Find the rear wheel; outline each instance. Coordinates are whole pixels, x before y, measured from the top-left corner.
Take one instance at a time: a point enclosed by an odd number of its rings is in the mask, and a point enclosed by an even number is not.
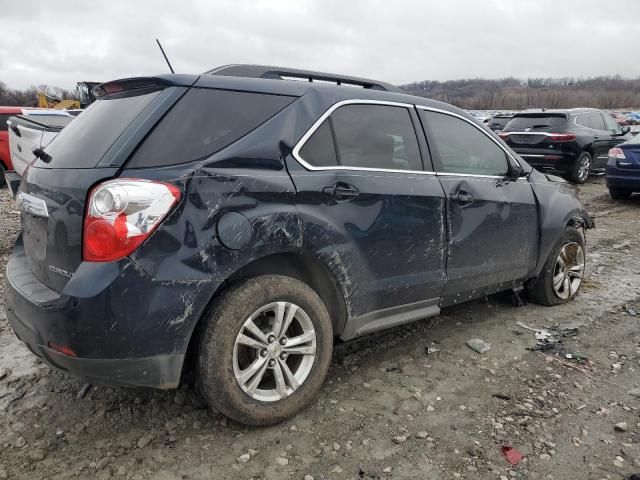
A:
[[[612,199],[619,200],[623,200],[628,199],[630,198],[632,193],[631,191],[622,189],[609,187],[609,193]]]
[[[571,180],[578,184],[584,184],[588,178],[591,169],[592,163],[592,158],[589,152],[582,152],[579,156],[574,165],[573,169],[571,173]]]
[[[558,242],[548,258],[539,277],[527,286],[529,298],[534,302],[546,305],[555,305],[567,302],[575,298],[582,284],[585,268],[585,244],[584,237],[581,231],[571,226],[566,228]]]
[[[314,399],[326,375],[332,355],[333,333],[329,315],[320,297],[307,285],[297,280],[285,276],[267,275],[245,281],[229,289],[216,300],[202,332],[198,365],[200,389],[209,403],[224,414],[241,423],[256,425],[266,425],[278,423],[294,415]]]

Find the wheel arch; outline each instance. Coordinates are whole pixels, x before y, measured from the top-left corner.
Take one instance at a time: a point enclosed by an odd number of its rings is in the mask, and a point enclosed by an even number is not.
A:
[[[210,313],[215,299],[225,290],[241,281],[258,276],[267,274],[288,276],[307,284],[320,296],[328,311],[332,323],[334,337],[338,337],[344,329],[349,314],[344,292],[332,271],[320,259],[291,252],[272,254],[256,259],[241,267],[220,284],[211,295],[207,305],[193,327],[188,344],[183,369],[183,375],[193,367],[196,356],[199,332],[203,325],[206,318]]]

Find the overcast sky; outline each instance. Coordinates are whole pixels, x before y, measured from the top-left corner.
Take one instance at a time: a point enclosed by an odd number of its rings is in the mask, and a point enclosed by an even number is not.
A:
[[[159,36],[177,73],[198,73],[216,66],[231,63],[255,63],[303,68],[376,78],[398,84],[427,79],[440,80],[476,77],[585,76],[619,74],[629,77],[640,77],[638,50],[640,39],[640,0],[414,0],[376,1],[354,0],[269,0],[261,1],[217,0],[165,1],[139,0],[96,2],[85,0],[31,1],[0,0],[0,80],[15,88],[44,84],[69,88],[79,80],[102,81],[131,76],[163,73],[168,70],[153,39]]]

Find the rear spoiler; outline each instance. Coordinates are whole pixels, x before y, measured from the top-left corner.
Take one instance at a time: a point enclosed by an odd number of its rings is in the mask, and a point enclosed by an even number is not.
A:
[[[135,89],[158,88],[162,88],[172,86],[190,86],[194,84],[200,76],[196,75],[185,75],[175,74],[173,75],[164,75],[149,77],[139,77],[119,79],[102,83],[93,88],[92,92],[97,99],[109,95]]]

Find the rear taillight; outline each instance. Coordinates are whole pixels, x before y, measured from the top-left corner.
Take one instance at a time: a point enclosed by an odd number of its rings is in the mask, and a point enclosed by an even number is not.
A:
[[[117,260],[130,254],[147,239],[180,198],[181,194],[179,188],[172,184],[138,179],[116,179],[99,184],[89,194],[83,233],[83,261],[104,262]]]
[[[498,133],[498,134],[502,139],[506,139],[509,135],[509,133],[501,132]]]
[[[548,135],[550,140],[554,142],[565,142],[572,141],[576,139],[576,135],[572,133],[551,133]]]
[[[623,149],[616,147],[611,149],[610,149],[608,153],[609,158],[624,159],[626,159]]]

